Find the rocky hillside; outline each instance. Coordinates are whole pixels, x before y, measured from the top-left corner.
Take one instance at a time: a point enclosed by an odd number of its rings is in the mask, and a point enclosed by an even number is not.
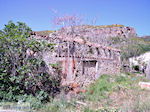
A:
[[[44,31],[36,31],[36,33],[40,35],[47,36],[51,33],[55,32],[56,31],[46,30]]]
[[[76,34],[76,36],[84,36],[82,37],[92,40],[90,41],[95,41],[91,38],[95,38],[99,39],[109,37],[126,37],[124,38],[136,37],[137,35],[135,29],[131,27],[129,27],[122,25],[115,24],[113,25],[94,26],[90,25],[84,25],[71,27],[63,28],[57,31],[57,33],[66,33],[69,34],[67,33],[72,32]],[[46,30],[48,31],[37,31],[37,33],[45,35],[47,35],[54,32],[55,31],[50,31]],[[95,42],[97,42],[96,39]],[[65,32],[64,31],[65,29]]]
[[[147,38],[143,37],[143,38],[138,37],[134,28],[125,26],[123,25],[119,25],[115,24],[115,25],[96,26],[86,25],[76,26],[63,28],[57,31],[45,31],[37,32],[41,35],[46,35],[50,37],[70,38],[80,38],[84,40],[85,42],[88,41],[95,43],[98,43],[105,46],[110,46],[118,48],[122,50],[122,57],[127,59],[131,57],[140,55],[141,54],[147,52],[145,51],[150,51],[150,46],[149,41],[146,41],[150,38],[146,37]]]
[[[138,56],[148,51],[150,51],[150,36],[138,37],[136,32],[135,29],[129,26],[127,26],[116,24],[114,24],[112,25],[95,26],[91,25],[81,25],[68,27],[62,28],[56,31],[49,34],[49,37],[53,37],[68,38],[78,38],[82,39],[86,42],[89,41],[95,43],[101,44],[101,45],[114,47],[122,50],[122,59],[127,59],[133,57]]]
[[[143,37],[139,37],[146,41],[150,41],[150,36],[141,36]]]
[[[117,24],[115,25],[98,26],[84,25],[71,27],[63,28],[57,31],[51,35],[49,36],[57,36],[65,38],[67,37],[72,38],[81,38],[85,40],[86,41],[90,41],[96,43],[98,43],[104,45],[108,45],[109,41],[110,41],[109,39],[113,37],[117,37],[126,38],[136,37],[137,35],[135,29],[131,27],[127,27],[122,25],[117,25]]]

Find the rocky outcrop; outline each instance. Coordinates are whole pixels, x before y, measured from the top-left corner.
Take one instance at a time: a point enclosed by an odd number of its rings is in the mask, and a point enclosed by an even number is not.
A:
[[[64,38],[69,36],[73,38],[77,38],[79,37],[87,41],[88,41],[101,44],[103,45],[107,45],[108,42],[110,37],[116,37],[125,38],[129,38],[136,37],[137,35],[135,29],[131,27],[127,27],[122,25],[115,25],[99,26],[83,25],[82,26],[78,26],[63,28],[54,33],[54,35],[61,36],[59,37],[64,37]]]
[[[145,73],[146,73],[146,78],[150,80],[150,60],[148,64],[149,65],[147,65]]]

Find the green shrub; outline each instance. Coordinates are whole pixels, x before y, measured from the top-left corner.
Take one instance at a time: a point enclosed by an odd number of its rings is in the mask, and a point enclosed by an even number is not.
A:
[[[150,51],[150,42],[142,38],[136,37],[129,38],[115,37],[110,37],[108,41],[110,44],[111,45],[112,45],[120,49],[121,49],[121,56],[122,60],[125,59],[127,59],[131,57],[137,56],[148,51]]]
[[[136,66],[132,66],[132,69],[137,71],[138,73],[140,70],[140,69],[139,65],[134,65]]]
[[[59,93],[60,81],[59,72],[57,69],[55,77],[48,73],[48,68],[45,63],[42,59],[42,52],[52,49],[52,45],[44,41],[38,41],[34,39],[30,38],[30,35],[31,29],[24,23],[19,22],[16,24],[10,21],[4,28],[3,30],[0,30],[0,101],[19,101],[19,97],[21,96],[21,97],[25,95],[31,95],[34,97],[38,97],[39,102],[44,102],[49,101],[49,96],[54,97],[54,96],[58,91]]]
[[[150,51],[150,43],[139,38],[130,38],[132,39],[127,39],[125,43],[127,43],[122,46],[121,45],[122,52],[123,50],[122,54],[122,58],[123,58],[127,59],[131,57],[138,56],[141,54],[146,53],[144,52]]]

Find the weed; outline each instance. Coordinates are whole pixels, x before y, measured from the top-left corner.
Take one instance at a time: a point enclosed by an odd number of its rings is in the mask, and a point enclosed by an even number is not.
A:
[[[106,98],[106,95],[108,91],[109,93],[112,89],[112,85],[110,81],[110,76],[106,75],[102,75],[95,83],[90,86],[87,93],[87,97],[89,100],[98,101],[101,99]]]

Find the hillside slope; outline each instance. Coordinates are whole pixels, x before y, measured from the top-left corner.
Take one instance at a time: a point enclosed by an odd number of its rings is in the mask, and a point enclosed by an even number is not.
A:
[[[73,38],[81,38],[86,41],[90,41],[96,43],[98,43],[102,45],[115,47],[122,50],[122,58],[127,58],[125,59],[135,56],[137,56],[150,50],[150,43],[147,38],[141,38],[137,37],[137,34],[134,28],[130,27],[127,27],[123,25],[119,25],[115,24],[114,25],[96,26],[89,25],[85,25],[70,27],[63,28],[57,31],[38,31],[37,33],[41,35],[44,35],[52,37],[52,36],[54,37]]]

